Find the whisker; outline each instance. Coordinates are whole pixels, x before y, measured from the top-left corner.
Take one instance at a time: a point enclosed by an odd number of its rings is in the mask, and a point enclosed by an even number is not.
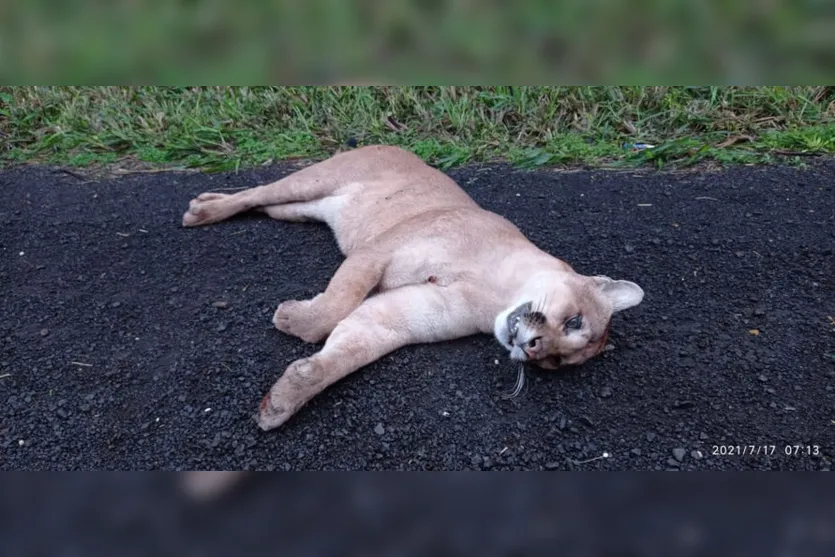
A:
[[[516,383],[512,392],[504,394],[503,397],[505,399],[510,399],[514,398],[519,395],[523,388],[525,384],[525,380],[526,378],[525,374],[524,365],[520,364],[518,371],[517,379]]]
[[[540,313],[544,313],[544,310],[546,306],[547,298],[547,294],[544,294],[539,300],[537,304],[537,311]]]

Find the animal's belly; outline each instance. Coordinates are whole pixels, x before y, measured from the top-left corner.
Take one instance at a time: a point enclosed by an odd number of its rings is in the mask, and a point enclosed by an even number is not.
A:
[[[384,291],[393,289],[408,285],[421,284],[425,283],[430,284],[445,284],[449,282],[449,277],[447,273],[440,269],[436,270],[429,266],[426,267],[400,268],[389,269],[385,272],[379,285],[379,290]]]
[[[379,286],[380,290],[389,290],[408,285],[428,283],[443,286],[455,281],[459,274],[456,263],[444,253],[438,251],[437,246],[425,245],[417,245],[401,252],[395,253],[385,271]]]

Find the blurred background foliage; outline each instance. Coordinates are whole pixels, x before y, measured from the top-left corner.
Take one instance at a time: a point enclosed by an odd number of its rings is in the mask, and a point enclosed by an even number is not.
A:
[[[830,0],[590,0],[522,0],[512,3],[495,0],[280,0],[269,2],[202,0],[29,0],[0,4],[0,81],[7,83],[233,84],[240,83],[330,84],[344,81],[415,84],[522,83],[526,84],[621,83],[806,84],[827,84],[835,62],[835,3]]]

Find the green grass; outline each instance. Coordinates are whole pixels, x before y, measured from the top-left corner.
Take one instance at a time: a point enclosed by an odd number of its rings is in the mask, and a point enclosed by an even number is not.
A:
[[[107,165],[128,158],[153,165],[192,167],[211,171],[236,169],[289,158],[319,159],[328,156],[353,136],[360,144],[383,143],[407,147],[431,163],[445,168],[470,162],[502,160],[524,167],[551,165],[617,166],[622,165],[684,166],[711,161],[724,164],[803,160],[803,155],[835,153],[835,87],[253,87],[249,88],[91,87],[0,87],[0,166],[32,161],[74,166]],[[640,151],[624,149],[623,143],[652,143],[656,148]]]

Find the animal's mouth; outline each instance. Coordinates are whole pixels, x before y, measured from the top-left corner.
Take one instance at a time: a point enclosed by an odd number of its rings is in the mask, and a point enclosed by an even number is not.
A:
[[[523,317],[531,312],[532,306],[531,301],[520,305],[507,316],[506,326],[510,336],[509,343],[513,344],[516,336],[518,332],[520,323]]]

